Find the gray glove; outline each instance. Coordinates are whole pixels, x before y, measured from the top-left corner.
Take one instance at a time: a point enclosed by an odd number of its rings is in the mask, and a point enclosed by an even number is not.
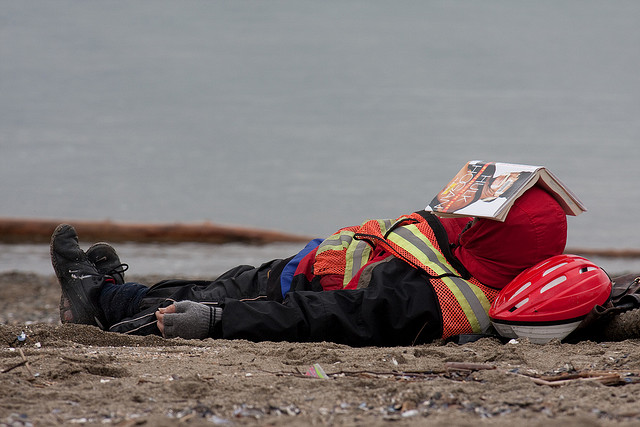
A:
[[[202,339],[214,336],[214,326],[221,321],[222,315],[222,307],[211,306],[191,301],[181,301],[176,303],[176,313],[168,313],[164,315],[164,334],[166,338],[172,338],[179,337],[187,339]]]

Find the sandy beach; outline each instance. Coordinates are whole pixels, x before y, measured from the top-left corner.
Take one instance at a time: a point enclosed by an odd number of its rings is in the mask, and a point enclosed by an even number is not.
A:
[[[91,326],[61,325],[58,318],[59,289],[54,276],[20,273],[0,274],[0,425],[111,424],[121,426],[146,425],[375,425],[420,425],[427,423],[453,425],[639,425],[640,341],[558,343],[537,345],[522,341],[506,343],[491,338],[463,345],[436,343],[411,347],[382,348],[378,347],[355,348],[331,343],[289,343],[216,340],[167,340],[157,337],[137,337],[108,333]],[[130,277],[147,284],[155,283],[155,277]]]

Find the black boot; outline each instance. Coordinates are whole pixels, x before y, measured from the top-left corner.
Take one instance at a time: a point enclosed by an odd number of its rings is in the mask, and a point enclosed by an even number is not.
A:
[[[102,329],[106,329],[107,325],[102,311],[98,305],[100,291],[105,282],[106,276],[99,273],[96,267],[88,259],[86,255],[79,247],[77,233],[73,227],[63,223],[57,227],[52,236],[50,249],[53,268],[59,281],[62,292],[60,304],[60,314],[62,323],[76,323],[94,325],[98,326]]]
[[[87,249],[86,253],[88,260],[94,264],[99,273],[113,277],[115,284],[120,285],[126,282],[125,281],[124,272],[128,269],[128,265],[124,263],[121,263],[120,259],[113,247],[107,243],[101,242],[92,245]]]

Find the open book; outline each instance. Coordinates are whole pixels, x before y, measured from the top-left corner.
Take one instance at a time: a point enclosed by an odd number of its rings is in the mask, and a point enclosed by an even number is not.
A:
[[[568,215],[577,215],[587,210],[581,201],[559,180],[543,166],[534,166],[495,162],[476,161],[469,161],[448,184],[434,198],[425,209],[441,216],[465,216],[489,218],[504,221],[510,208],[516,199],[532,186],[539,185],[553,195]]]

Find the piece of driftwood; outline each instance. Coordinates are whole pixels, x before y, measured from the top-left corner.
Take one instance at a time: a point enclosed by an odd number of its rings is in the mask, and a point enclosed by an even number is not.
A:
[[[73,225],[82,241],[92,241],[154,243],[199,242],[204,243],[226,243],[235,242],[255,244],[263,244],[281,242],[308,242],[312,237],[291,234],[275,231],[260,229],[218,225],[208,222],[187,224],[183,223],[126,223],[105,221],[23,219],[0,218],[0,241],[6,243],[45,243],[50,241],[51,236],[57,225],[64,223]]]
[[[234,242],[256,244],[262,244],[282,242],[299,243],[307,242],[316,236],[306,236],[263,229],[215,224],[210,222],[194,223],[135,223],[103,221],[35,219],[0,218],[0,243],[45,243],[50,241],[51,235],[58,224],[68,223],[74,226],[82,240],[87,241],[158,243],[194,242],[203,243],[227,243]],[[588,257],[627,258],[640,258],[640,250],[632,249],[605,249],[567,248],[564,252]]]
[[[577,382],[598,382],[606,386],[613,386],[636,382],[635,379],[629,380],[622,372],[601,372],[595,371],[593,372],[586,371],[578,373],[557,376],[537,377],[531,377],[531,380],[538,385],[544,385],[554,387],[558,387]]]

